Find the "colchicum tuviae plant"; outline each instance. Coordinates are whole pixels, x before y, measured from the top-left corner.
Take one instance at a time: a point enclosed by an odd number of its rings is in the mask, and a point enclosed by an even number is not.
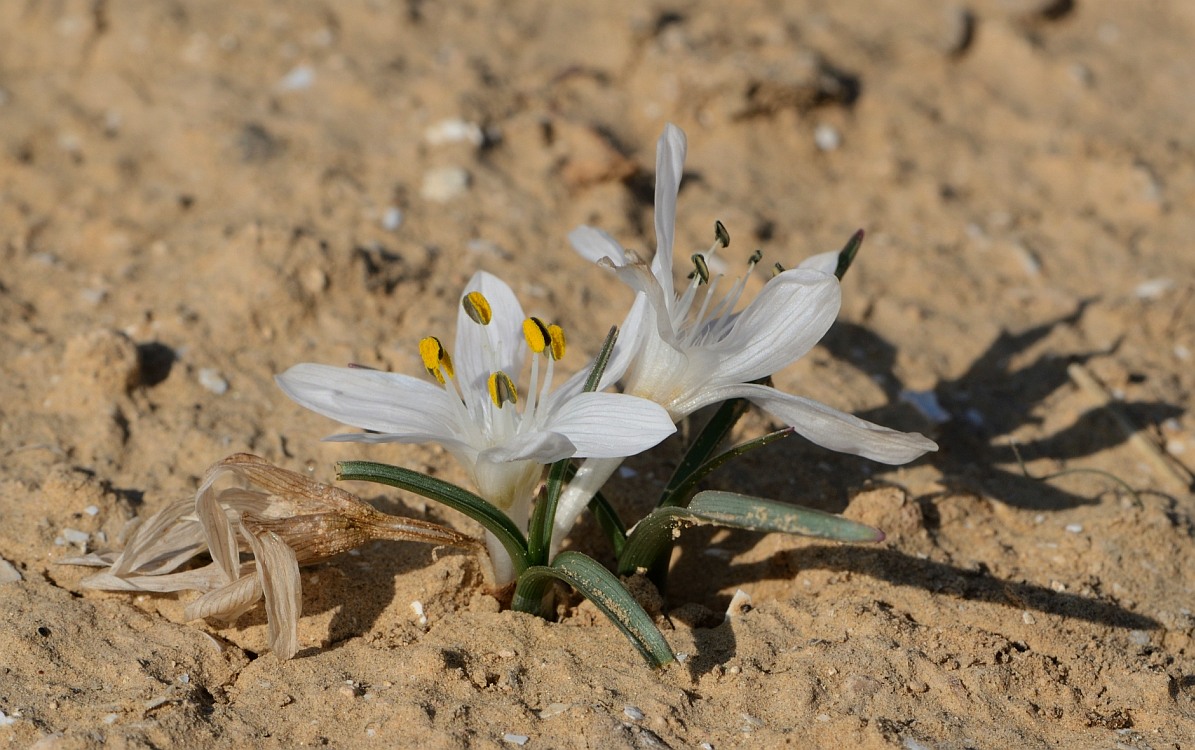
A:
[[[495,586],[510,593],[512,608],[546,617],[552,614],[554,583],[565,582],[589,599],[623,631],[648,662],[659,667],[675,658],[662,633],[617,577],[644,572],[663,588],[669,554],[681,527],[708,525],[813,536],[847,542],[880,542],[883,532],[837,515],[727,491],[696,491],[699,483],[727,461],[795,433],[825,447],[889,464],[906,463],[938,447],[924,436],[892,430],[769,386],[769,376],[805,355],[824,335],[840,311],[840,281],[861,246],[861,231],[840,251],[812,256],[788,271],[779,266],[756,298],[739,310],[746,274],[719,298],[720,275],[711,275],[709,260],[731,240],[719,221],[711,248],[691,256],[694,268],[682,290],[675,288],[672,269],[676,205],[686,147],[684,133],[668,124],[657,146],[656,253],[649,264],[599,230],[582,226],[569,235],[575,250],[613,272],[637,293],[629,312],[590,365],[554,388],[555,364],[567,351],[562,328],[525,315],[511,288],[492,274],[477,272],[462,294],[452,355],[437,337],[424,338],[418,347],[428,378],[351,367],[299,364],[276,377],[280,388],[299,405],[366,432],[334,435],[328,441],[440,443],[462,464],[476,492],[393,464],[351,460],[338,464],[338,479],[376,482],[417,493],[462,512],[483,526]],[[95,555],[75,561],[111,566],[88,581],[95,587],[164,591],[191,588],[207,592],[187,608],[188,616],[234,616],[265,595],[273,647],[283,659],[294,654],[294,622],[298,612],[298,565],[347,548],[349,537],[332,519],[341,514],[353,516],[362,504],[350,495],[245,457],[231,457],[209,471],[193,509],[176,504],[146,523],[120,555]],[[629,528],[599,492],[625,458],[649,449],[674,433],[676,422],[711,404],[719,407],[694,439],[651,512]],[[615,572],[577,551],[560,551],[564,539],[585,508],[594,513],[618,559]],[[379,538],[404,538],[462,547],[477,543],[434,525],[403,519],[364,523]],[[784,428],[729,449],[720,447],[751,403],[783,422]],[[215,477],[226,470],[267,488],[265,493],[244,490],[210,491]],[[174,573],[187,559],[206,550],[214,562],[205,568]],[[339,540],[314,547],[305,541],[323,534]],[[334,495],[342,502],[336,507],[310,503]],[[279,504],[278,497],[304,497],[298,506]],[[297,521],[310,515],[321,518],[321,526]],[[761,259],[757,250],[748,261],[748,274]],[[253,552],[253,562],[241,563],[239,551]]]

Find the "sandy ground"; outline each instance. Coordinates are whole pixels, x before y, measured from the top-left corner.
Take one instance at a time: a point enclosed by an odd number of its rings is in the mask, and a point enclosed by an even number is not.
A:
[[[1140,447],[1145,440],[1186,465],[1195,464],[1195,257],[1194,4],[1181,0],[977,0],[957,6],[926,0],[676,3],[465,2],[219,3],[9,0],[0,4],[0,549],[0,735],[12,747],[648,747],[1192,747],[1195,743],[1195,510],[1189,484]],[[242,450],[329,482],[337,459],[383,459],[464,481],[439,448],[321,444],[337,426],[288,402],[271,378],[295,362],[359,363],[416,374],[418,338],[450,335],[462,282],[478,267],[503,275],[531,312],[561,323],[586,355],[630,302],[625,288],[572,253],[564,237],[580,222],[601,226],[631,247],[651,249],[654,141],[667,120],[687,130],[690,148],[677,233],[685,253],[705,247],[715,218],[734,236],[729,271],[757,246],[787,266],[867,229],[862,256],[845,280],[842,318],[817,351],[776,377],[777,385],[889,425],[934,435],[941,452],[897,470],[786,440],[713,477],[711,485],[833,509],[883,527],[889,540],[869,548],[781,537],[692,531],[681,540],[662,629],[685,663],[654,673],[590,605],[571,603],[558,624],[500,610],[473,556],[411,544],[379,543],[305,571],[300,655],[283,663],[269,652],[260,608],[231,627],[181,620],[187,596],[138,596],[82,590],[84,570],[55,561],[113,543],[126,522],[191,493],[207,465]],[[618,507],[642,513],[680,453],[673,440],[608,489]],[[355,485],[377,507],[477,531],[467,520],[408,495]],[[753,608],[724,625],[722,613],[738,587],[752,595]],[[1066,370],[1079,362],[1111,395],[1077,385]],[[608,560],[590,523],[573,544]],[[744,436],[768,428],[758,414],[743,421]],[[474,124],[454,141],[446,119]]]

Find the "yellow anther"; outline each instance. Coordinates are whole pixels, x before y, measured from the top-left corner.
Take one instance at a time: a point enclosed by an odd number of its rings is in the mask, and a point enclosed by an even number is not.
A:
[[[517,390],[511,378],[501,371],[496,371],[489,376],[488,385],[489,394],[492,401],[497,407],[501,408],[507,403],[517,404]]]
[[[462,305],[467,315],[476,323],[483,325],[488,325],[492,318],[492,309],[488,301],[483,294],[477,291],[473,291],[464,296],[462,300]]]
[[[561,360],[564,356],[566,347],[565,342],[565,337],[563,329],[558,325],[553,324],[547,327],[550,339],[550,353],[553,359],[557,361]]]
[[[550,328],[538,318],[534,317],[529,317],[523,321],[523,332],[526,340],[533,353],[540,354],[549,346],[551,337]]]
[[[784,272],[785,270],[781,263],[777,262],[773,265],[772,278]]]
[[[450,356],[436,337],[426,337],[419,342],[419,350],[424,365],[428,372],[434,376],[440,384],[445,384],[445,375],[449,378],[453,377],[453,368]]]

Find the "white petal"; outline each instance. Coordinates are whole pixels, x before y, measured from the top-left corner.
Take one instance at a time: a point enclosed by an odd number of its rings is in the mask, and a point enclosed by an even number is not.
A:
[[[412,436],[437,440],[454,438],[457,415],[445,390],[428,382],[405,375],[357,368],[344,368],[313,364],[298,364],[274,379],[287,396],[302,406],[344,424],[388,434],[390,440],[401,441]]]
[[[857,455],[883,463],[896,465],[909,462],[928,452],[937,450],[937,444],[917,433],[904,433],[871,423],[813,400],[794,396],[762,385],[740,384],[710,389],[693,401],[693,409],[737,397],[747,398],[786,424],[791,425],[797,433],[817,444],[832,450]]]
[[[575,251],[583,257],[595,263],[605,258],[609,258],[614,265],[623,265],[627,262],[624,248],[606,232],[592,227],[583,225],[578,227],[568,234],[568,238]]]
[[[575,455],[582,457],[622,457],[634,455],[656,445],[675,431],[675,426],[665,410],[656,403],[622,394],[600,393],[583,393],[570,400],[550,416],[543,429],[565,435],[576,447]]]
[[[501,444],[482,451],[478,454],[478,462],[505,463],[524,460],[529,460],[541,464],[548,464],[575,454],[576,448],[568,437],[558,432],[544,430],[525,433],[513,436]]]
[[[493,371],[503,371],[514,380],[518,378],[526,357],[526,345],[522,330],[525,314],[513,291],[504,281],[484,271],[478,271],[469,281],[461,298],[474,291],[481,292],[490,304],[493,317],[488,325],[480,325],[469,318],[463,307],[458,310],[456,338],[453,355],[457,378],[467,399],[473,400],[487,398],[486,381]]]
[[[618,336],[612,353],[603,372],[596,391],[600,392],[605,390],[621,379],[639,351],[647,307],[646,296],[637,294],[631,308],[619,329]],[[546,409],[553,410],[564,400],[571,398],[582,391],[591,371],[593,364],[592,359],[584,369],[576,373],[563,384],[552,392],[545,403]]]
[[[839,255],[841,251],[830,251],[823,253],[817,254],[802,261],[797,267],[802,269],[815,270],[830,275],[834,275],[837,268]]]
[[[747,382],[771,375],[805,355],[824,335],[837,317],[841,302],[839,284],[834,276],[806,269],[790,269],[771,279],[746,309],[738,315],[731,330],[724,339],[712,347],[720,359],[716,372],[710,375],[711,385]]]
[[[667,295],[673,296],[672,268],[677,200],[687,146],[685,134],[677,126],[668,123],[657,144],[656,177],[654,213],[657,244],[656,252],[651,268]]]

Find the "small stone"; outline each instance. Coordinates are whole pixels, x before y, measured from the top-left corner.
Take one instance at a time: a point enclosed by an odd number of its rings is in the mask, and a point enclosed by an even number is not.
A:
[[[63,529],[61,536],[68,543],[83,546],[90,540],[90,533],[68,527]]]
[[[633,705],[625,705],[623,711],[624,715],[633,721],[640,721],[645,718],[645,714],[637,707]]]
[[[430,201],[441,203],[447,202],[462,195],[468,188],[470,181],[470,175],[465,169],[458,167],[444,167],[431,170],[425,173],[420,193],[423,198]]]
[[[484,143],[484,134],[481,128],[475,123],[469,122],[459,118],[451,118],[443,120],[428,127],[424,133],[424,140],[431,145],[437,145],[466,142],[478,147]]]
[[[93,504],[94,505],[89,505],[84,508],[84,513],[88,515],[93,517],[99,514],[99,507]]]
[[[201,386],[213,393],[217,395],[223,395],[228,391],[229,385],[220,372],[213,368],[201,368],[198,373],[198,380]]]
[[[277,88],[281,91],[297,91],[309,88],[314,84],[315,78],[315,69],[309,65],[298,65],[286,74],[278,83]]]
[[[510,733],[508,732],[503,735],[503,740],[510,743],[520,746],[526,745],[530,738],[525,735]]]
[[[1081,524],[1074,523],[1066,525],[1065,530],[1069,533],[1077,534],[1083,532],[1083,527]]]
[[[836,150],[842,145],[842,138],[840,132],[834,127],[828,124],[823,123],[816,126],[814,133],[814,142],[816,147],[823,152],[828,152]]]
[[[396,231],[402,224],[404,217],[403,213],[398,207],[390,206],[384,212],[381,221],[382,228],[388,231]]]
[[[1022,611],[1022,620],[1024,624],[1028,625],[1032,625],[1036,623],[1035,617],[1028,611]]]
[[[22,580],[22,575],[13,565],[3,558],[0,558],[0,584],[18,582]]]

